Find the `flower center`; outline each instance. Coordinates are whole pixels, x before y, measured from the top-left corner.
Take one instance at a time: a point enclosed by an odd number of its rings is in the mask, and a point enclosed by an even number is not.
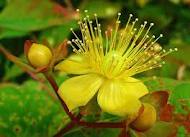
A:
[[[110,52],[104,56],[103,62],[101,66],[101,71],[102,75],[103,75],[108,78],[111,79],[109,78],[113,78],[119,75],[122,71],[125,63],[125,59],[123,58],[121,54],[120,54],[116,51],[112,51]]]

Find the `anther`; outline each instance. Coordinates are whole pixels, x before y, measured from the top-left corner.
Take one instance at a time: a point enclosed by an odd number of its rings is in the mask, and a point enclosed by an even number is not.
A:
[[[155,76],[152,77],[154,81],[155,80],[158,78]]]
[[[133,14],[129,14],[130,17],[133,17]]]
[[[67,41],[67,44],[71,44],[71,41]]]
[[[118,21],[115,22],[118,24],[120,24],[122,22],[118,20]]]
[[[157,52],[161,51],[162,49],[162,47],[158,44],[156,43],[154,46],[154,51]]]

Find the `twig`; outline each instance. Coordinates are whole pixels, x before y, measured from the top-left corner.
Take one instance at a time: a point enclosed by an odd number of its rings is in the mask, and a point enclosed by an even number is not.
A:
[[[75,115],[71,113],[68,108],[66,104],[61,98],[58,93],[58,86],[56,82],[51,74],[47,72],[46,72],[44,73],[43,73],[46,78],[51,85],[55,92],[63,107],[66,113],[70,118],[70,119],[76,123],[78,121],[80,120],[78,118],[74,116]]]
[[[124,127],[124,123],[122,122],[116,122],[118,123],[114,122],[116,123],[112,122],[97,122],[99,123],[93,122],[80,121],[77,123],[81,126],[84,126],[88,128],[123,128]]]
[[[119,137],[128,137],[127,129],[127,125],[125,123],[125,125],[122,129],[119,135]]]
[[[73,128],[74,128],[75,125],[76,127],[76,123],[72,121],[69,123],[63,128],[59,131],[57,131],[59,132],[55,134],[54,137],[62,137],[62,136]],[[77,119],[81,119],[82,115],[80,115],[80,112],[77,116]]]
[[[34,69],[29,65],[25,63],[23,63],[23,61],[19,58],[15,56],[10,53],[4,48],[0,45],[0,52],[1,52],[5,55],[7,59],[11,61],[21,68],[21,69],[27,73],[34,79],[38,81],[42,82],[42,79],[38,77],[35,73],[35,69]]]
[[[62,129],[57,133],[53,136],[56,137],[61,137],[70,130],[77,124],[72,121]]]

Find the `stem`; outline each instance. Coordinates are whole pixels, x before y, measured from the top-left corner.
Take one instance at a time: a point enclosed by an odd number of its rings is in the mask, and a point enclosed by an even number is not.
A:
[[[119,135],[119,137],[129,137],[127,131],[127,125],[125,124],[121,131]]]
[[[77,123],[81,126],[84,126],[88,128],[123,128],[124,127],[124,123],[122,122],[115,123],[109,122],[98,122],[100,123],[92,122],[80,121]]]
[[[30,66],[27,64],[23,63],[21,59],[15,56],[10,53],[4,48],[0,45],[0,51],[5,55],[7,59],[13,62],[17,65],[24,69],[25,70],[27,70],[31,72],[34,72],[34,69]]]
[[[46,72],[45,71],[44,75],[51,85],[55,92],[63,107],[66,113],[70,118],[70,119],[76,123],[78,123],[76,122],[80,120],[78,118],[74,116],[75,115],[71,113],[68,108],[66,104],[61,98],[58,93],[58,86],[56,82],[50,73]]]
[[[0,52],[1,52],[5,55],[7,59],[11,61],[21,68],[21,69],[29,74],[32,78],[41,82],[43,81],[42,79],[38,77],[35,73],[36,73],[34,68],[29,65],[25,63],[19,58],[13,55],[8,51],[4,48],[2,47],[4,46],[0,45]]]
[[[69,124],[68,122],[68,125],[67,125],[57,133],[53,136],[55,137],[61,137],[70,130],[76,125],[72,120]]]
[[[66,133],[71,130],[75,125],[76,127],[76,124],[78,124],[73,121],[72,121],[69,123],[63,128],[59,131],[57,131],[59,132],[55,134],[54,137],[61,137]],[[78,118],[76,119],[81,119],[82,118],[82,114],[81,116],[80,113],[76,116]]]

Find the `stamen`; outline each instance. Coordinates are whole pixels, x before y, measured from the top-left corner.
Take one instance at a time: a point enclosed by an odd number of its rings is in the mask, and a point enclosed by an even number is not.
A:
[[[71,27],[71,31],[74,35],[76,39],[71,39],[73,40],[66,42],[72,46],[74,52],[81,55],[86,56],[87,59],[94,71],[109,78],[118,77],[123,75],[127,76],[131,76],[154,68],[160,67],[166,63],[161,60],[161,58],[172,52],[177,51],[177,48],[171,49],[167,51],[163,49],[157,42],[164,35],[162,34],[156,38],[154,35],[151,37],[149,36],[149,32],[154,25],[154,23],[150,23],[149,26],[147,20],[142,23],[138,29],[136,26],[137,18],[132,21],[132,14],[130,14],[127,22],[125,28],[121,31],[119,31],[120,23],[120,19],[121,13],[118,14],[115,25],[113,29],[109,29],[102,34],[101,25],[98,21],[97,13],[94,14],[95,26],[93,26],[93,21],[91,20],[87,10],[84,10],[86,16],[78,21],[80,28],[82,36],[82,40],[81,41]],[[75,10],[78,12],[80,10]]]

